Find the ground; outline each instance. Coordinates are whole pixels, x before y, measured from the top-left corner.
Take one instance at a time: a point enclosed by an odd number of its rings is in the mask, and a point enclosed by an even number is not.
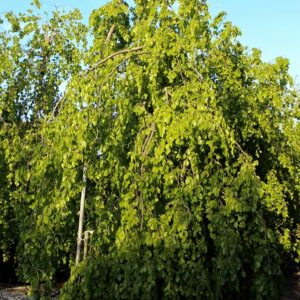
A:
[[[31,299],[26,296],[27,292],[27,287],[21,286],[17,287],[13,287],[2,289],[0,291],[0,300],[25,300]]]
[[[32,300],[32,298],[27,296],[28,291],[28,287],[26,286],[11,286],[9,287],[0,285],[0,300]],[[59,298],[57,298],[57,293],[56,290],[53,294],[53,297],[51,297],[51,300],[55,300]]]

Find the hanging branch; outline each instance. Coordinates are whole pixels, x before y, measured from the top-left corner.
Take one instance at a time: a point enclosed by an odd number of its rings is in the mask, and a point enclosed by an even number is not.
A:
[[[156,124],[154,120],[151,125],[151,130],[149,134],[146,138],[145,141],[142,146],[142,156],[144,157],[147,155],[148,151],[149,145],[155,132],[156,126]],[[139,193],[140,202],[141,214],[141,219],[140,228],[141,232],[143,230],[144,218],[144,212],[145,208],[144,201],[143,193],[142,191],[138,191]],[[141,177],[143,177],[144,176],[145,168],[144,164],[142,164],[140,170]]]
[[[142,156],[146,156],[147,155],[148,147],[155,131],[155,125],[156,125],[154,120],[151,125],[151,129],[150,133],[147,137],[143,145],[142,146]]]
[[[99,61],[93,66],[86,71],[86,73],[88,73],[96,69],[101,65],[108,61],[108,60],[113,58],[118,55],[127,53],[134,52],[141,50],[145,47],[143,46],[138,46],[136,47],[124,49],[121,50],[113,53],[103,59]]]
[[[138,46],[136,47],[124,49],[121,50],[111,54],[105,58],[99,61],[93,66],[89,69],[86,70],[86,74],[96,69],[110,59],[114,58],[116,56],[127,53],[135,52],[143,49],[145,47],[143,46]],[[65,99],[65,95],[63,95],[58,101],[55,106],[47,122],[48,123],[50,123],[54,117],[54,115],[57,109],[59,104]],[[111,35],[113,32],[115,28],[115,24],[113,24],[113,25],[111,28],[106,40],[108,41],[111,37]],[[137,54],[145,54],[151,52],[149,51],[142,51]],[[125,58],[123,62],[131,57],[130,55],[129,57]],[[113,71],[119,66],[119,64],[117,67],[113,69]]]

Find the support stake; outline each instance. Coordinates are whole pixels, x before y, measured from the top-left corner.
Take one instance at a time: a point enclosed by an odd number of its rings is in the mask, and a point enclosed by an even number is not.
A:
[[[76,265],[78,264],[80,260],[80,256],[82,240],[83,240],[82,237],[83,224],[84,214],[85,196],[86,192],[86,171],[87,167],[85,165],[83,168],[83,185],[81,193],[80,207],[79,216],[78,232],[77,237],[77,242],[76,261]]]

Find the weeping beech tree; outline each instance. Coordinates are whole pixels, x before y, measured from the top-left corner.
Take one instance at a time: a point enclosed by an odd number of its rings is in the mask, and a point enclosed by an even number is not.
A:
[[[5,134],[7,125],[1,120],[1,137],[5,154],[0,157],[8,175],[0,178],[7,183],[8,191],[19,234],[16,257],[20,276],[39,292],[41,283],[50,285],[65,265],[70,264],[71,275],[62,292],[62,299],[277,299],[280,294],[280,281],[286,265],[299,263],[300,247],[297,229],[299,224],[300,154],[299,96],[288,73],[288,60],[279,57],[272,63],[262,62],[260,50],[254,49],[250,51],[239,42],[240,30],[225,20],[225,12],[212,19],[205,0],[136,0],[132,9],[123,0],[113,0],[91,14],[89,25],[92,42],[88,49],[78,44],[72,51],[72,68],[67,64],[57,74],[66,74],[67,86],[62,97],[38,115],[38,121],[21,121],[30,128],[21,139],[17,132],[11,130],[18,139]],[[84,230],[94,230],[89,242],[87,259],[74,266],[80,193],[84,184],[86,188]],[[11,94],[12,87],[3,84],[0,104],[5,107],[4,98]],[[86,40],[87,31],[82,27],[77,32],[77,43]],[[83,165],[86,169],[86,183],[82,182]],[[57,57],[64,58],[64,45]],[[4,214],[3,225],[10,219]],[[32,87],[32,82],[28,81],[26,87]]]

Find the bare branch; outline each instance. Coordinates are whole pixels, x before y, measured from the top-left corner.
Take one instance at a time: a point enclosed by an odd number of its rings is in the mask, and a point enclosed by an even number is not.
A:
[[[242,154],[244,154],[247,158],[249,156],[242,148],[239,144],[240,143],[237,143],[234,139],[234,143],[238,148]]]
[[[117,25],[113,24],[109,31],[109,32],[106,39],[106,43],[110,41],[113,33],[116,27],[116,26]]]
[[[119,55],[122,54],[138,51],[144,48],[144,46],[138,46],[136,47],[124,49],[121,50],[113,53],[101,60],[96,63],[96,64],[86,71],[88,73],[94,70],[106,62],[110,59],[114,58],[114,57]]]

